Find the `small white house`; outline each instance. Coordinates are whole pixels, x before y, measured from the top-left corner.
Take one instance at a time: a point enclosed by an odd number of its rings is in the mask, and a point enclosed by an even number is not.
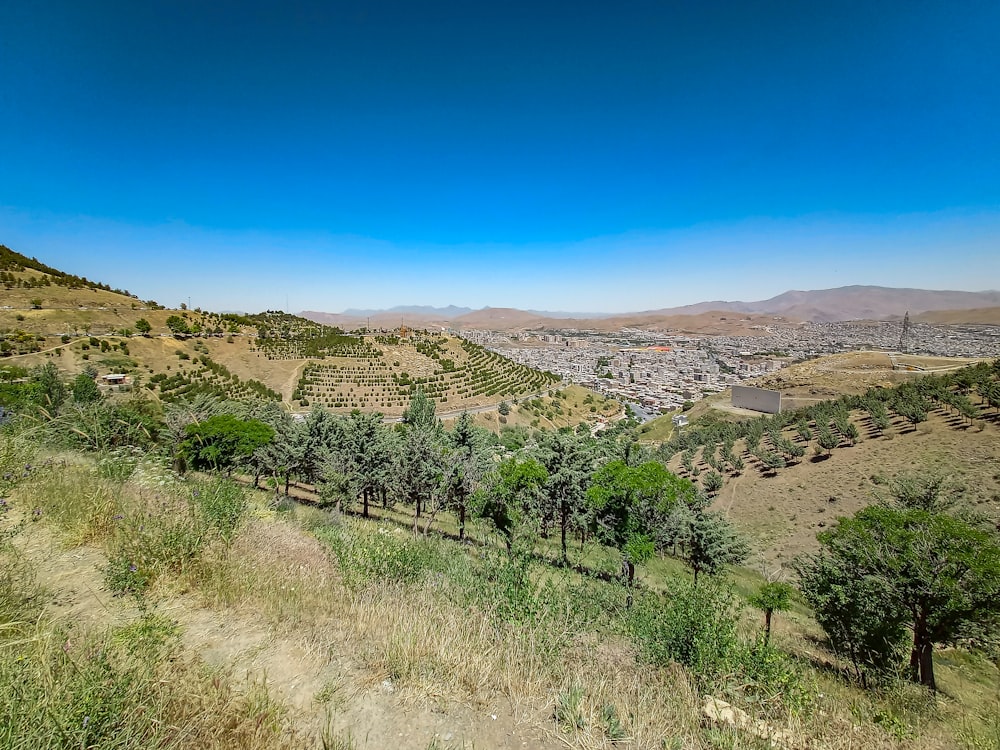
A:
[[[672,422],[675,427],[680,427],[684,426],[688,424],[688,419],[686,415],[682,414],[677,414],[672,417]]]

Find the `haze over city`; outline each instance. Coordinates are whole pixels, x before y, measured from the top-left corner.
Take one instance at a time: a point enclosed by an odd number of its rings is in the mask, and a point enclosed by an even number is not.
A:
[[[416,304],[623,312],[720,299],[762,299],[785,291],[857,284],[967,290],[995,288],[1000,277],[1000,139],[997,135],[1000,7],[986,3],[697,4],[565,4],[361,3],[105,5],[97,10],[58,0],[0,9],[0,115],[0,242],[71,272],[85,274],[171,305],[187,300],[210,309],[336,310]]]

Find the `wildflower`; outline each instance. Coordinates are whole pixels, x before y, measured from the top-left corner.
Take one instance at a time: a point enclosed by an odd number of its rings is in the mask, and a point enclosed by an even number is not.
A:
[[[115,521],[116,520],[121,520],[125,517],[124,516],[123,514],[117,514],[113,517]]]
[[[134,564],[130,564],[129,569],[129,571],[133,573],[137,572],[137,566]]]
[[[36,519],[42,515],[42,509],[38,507],[35,507],[33,511],[33,515]]]

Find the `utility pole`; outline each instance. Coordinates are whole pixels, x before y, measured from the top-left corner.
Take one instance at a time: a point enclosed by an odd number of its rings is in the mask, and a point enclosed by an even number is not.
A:
[[[904,315],[898,349],[901,353],[905,353],[908,342],[911,327],[908,310]]]

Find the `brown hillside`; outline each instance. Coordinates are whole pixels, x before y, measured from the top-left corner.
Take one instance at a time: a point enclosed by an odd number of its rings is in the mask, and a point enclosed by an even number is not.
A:
[[[512,308],[486,308],[457,317],[453,322],[463,328],[480,328],[496,330],[511,330],[542,325],[549,320],[536,314]]]
[[[937,473],[949,476],[965,487],[965,503],[995,519],[1000,519],[1000,416],[982,405],[978,397],[973,397],[981,413],[971,426],[943,408],[936,408],[917,429],[897,416],[884,437],[872,429],[867,415],[855,411],[851,419],[860,431],[860,439],[853,447],[844,442],[827,457],[815,456],[816,437],[806,446],[806,455],[770,477],[746,451],[744,441],[737,441],[733,451],[743,456],[747,469],[739,476],[728,476],[714,506],[727,512],[753,538],[756,551],[772,562],[787,562],[797,554],[816,548],[815,533],[829,527],[839,516],[850,515],[886,493],[885,481],[901,473]],[[812,405],[845,394],[861,394],[873,387],[889,387],[933,373],[944,372],[971,364],[977,360],[899,355],[876,352],[853,352],[823,357],[794,365],[757,381],[755,385],[781,390],[784,410]],[[729,390],[698,402],[688,413],[692,421],[704,416],[728,420],[741,420],[761,416],[754,412],[731,407]],[[711,470],[699,450],[696,463],[702,475]],[[782,431],[785,437],[804,445],[792,427]],[[685,475],[679,455],[670,462],[671,469]]]
[[[776,476],[766,476],[748,460],[747,469],[741,476],[728,479],[714,505],[725,511],[754,539],[755,550],[774,562],[788,562],[797,554],[817,548],[815,534],[831,525],[838,516],[850,515],[876,500],[879,495],[886,496],[885,480],[903,473],[932,472],[951,476],[965,488],[965,503],[993,518],[1000,519],[1000,432],[995,418],[981,420],[969,428],[939,409],[915,430],[898,418],[883,438],[876,435],[858,413],[853,420],[861,430],[861,439],[855,446],[835,448],[830,457],[818,461],[810,449],[799,462],[779,471]]]
[[[937,310],[922,313],[911,317],[916,321],[925,323],[953,325],[989,325],[1000,326],[1000,307],[986,307],[966,310]]]

